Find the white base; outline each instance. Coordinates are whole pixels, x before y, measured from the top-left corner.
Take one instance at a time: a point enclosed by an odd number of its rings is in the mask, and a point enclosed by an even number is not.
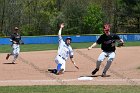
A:
[[[79,77],[78,80],[93,80],[93,78],[91,77]]]

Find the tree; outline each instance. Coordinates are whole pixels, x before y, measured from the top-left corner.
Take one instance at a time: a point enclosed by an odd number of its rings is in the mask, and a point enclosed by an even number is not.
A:
[[[84,34],[98,34],[102,33],[103,18],[103,12],[102,12],[100,7],[99,6],[95,4],[92,4],[88,6],[86,15],[83,17],[84,30],[85,30]]]
[[[127,33],[129,32],[133,33],[138,32],[140,32],[140,22],[139,24],[140,16],[140,10],[139,12],[140,8],[140,0],[119,0],[118,4],[119,3],[118,7],[120,11],[118,12],[119,18],[118,20],[119,30]]]
[[[66,27],[65,34],[80,34],[82,30],[81,27],[82,29],[82,19],[86,10],[86,8],[88,4],[88,0],[84,1],[86,0],[66,0],[64,3],[63,7],[62,12],[64,16],[64,20],[65,18],[64,22],[68,25]]]
[[[24,10],[23,10],[25,15],[23,15],[26,20],[25,20],[23,25],[22,26],[23,34],[26,35],[39,35],[50,34],[54,34],[54,31],[51,30],[52,28],[50,23],[51,21],[57,14],[56,0],[34,0],[31,2],[32,1],[28,2],[25,2]]]

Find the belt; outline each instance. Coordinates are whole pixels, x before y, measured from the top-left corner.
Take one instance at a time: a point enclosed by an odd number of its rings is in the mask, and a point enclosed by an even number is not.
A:
[[[66,59],[60,55],[59,55],[62,59],[66,61]]]

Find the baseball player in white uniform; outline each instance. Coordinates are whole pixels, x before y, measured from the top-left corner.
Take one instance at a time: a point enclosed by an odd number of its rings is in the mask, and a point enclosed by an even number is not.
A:
[[[77,69],[79,69],[79,68],[76,64],[73,59],[73,51],[71,46],[70,46],[72,39],[69,37],[66,38],[65,43],[63,40],[61,34],[63,27],[64,29],[64,25],[63,22],[60,26],[60,29],[58,33],[59,42],[58,53],[55,59],[56,65],[57,63],[56,74],[58,75],[63,74],[65,70],[66,62],[66,60],[70,57],[71,62],[72,62]]]

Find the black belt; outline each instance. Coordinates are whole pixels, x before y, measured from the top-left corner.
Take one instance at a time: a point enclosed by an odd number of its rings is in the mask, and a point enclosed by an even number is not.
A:
[[[62,59],[66,61],[66,59],[60,55],[59,55]]]

